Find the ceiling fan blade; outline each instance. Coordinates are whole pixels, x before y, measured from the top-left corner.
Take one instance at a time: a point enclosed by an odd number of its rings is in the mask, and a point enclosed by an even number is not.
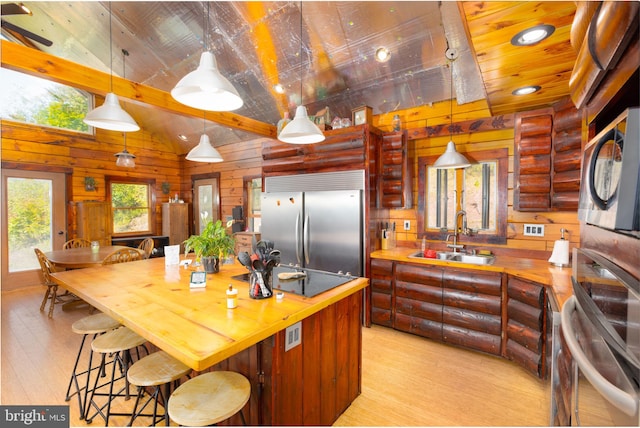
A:
[[[19,27],[4,20],[2,20],[0,25],[8,30],[13,31],[48,47],[54,43],[47,39],[29,31],[21,27]]]
[[[25,14],[32,15],[31,11],[28,8],[22,7],[22,4],[11,3],[1,4],[1,15],[16,15]]]

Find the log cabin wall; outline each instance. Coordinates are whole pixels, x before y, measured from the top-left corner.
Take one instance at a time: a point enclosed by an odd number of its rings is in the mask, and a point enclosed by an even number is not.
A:
[[[515,124],[514,115],[498,116],[490,120],[500,122],[496,129],[491,128],[496,125],[475,128],[480,119],[491,118],[488,105],[484,100],[462,105],[453,104],[453,123],[466,130],[478,129],[452,136],[458,151],[464,153],[494,149],[507,148],[509,155],[508,204],[508,223],[507,244],[499,246],[492,245],[493,250],[499,253],[543,259],[548,258],[553,248],[554,241],[560,239],[562,227],[569,232],[566,238],[570,240],[572,247],[580,244],[580,225],[577,218],[577,211],[568,209],[562,211],[534,210],[525,212],[514,209],[514,156]],[[413,206],[417,207],[418,193],[418,158],[441,154],[450,139],[448,132],[441,133],[436,137],[428,137],[425,127],[438,128],[447,128],[450,121],[450,102],[443,102],[411,109],[373,116],[373,125],[385,132],[391,132],[393,114],[399,114],[410,140],[409,148],[413,166]],[[384,221],[396,222],[398,245],[419,248],[420,244],[417,228],[417,216],[423,214],[414,209],[391,209],[386,211],[387,215]],[[545,224],[545,237],[523,236],[524,223]],[[405,220],[410,220],[411,229],[405,232],[401,226]]]
[[[174,148],[143,131],[127,134],[127,150],[135,155],[136,168],[126,168],[116,167],[114,154],[122,151],[124,145],[121,133],[101,130],[97,129],[95,135],[73,132],[52,128],[2,120],[1,155],[3,168],[42,170],[66,169],[71,171],[67,186],[67,201],[106,201],[105,176],[115,176],[155,179],[156,204],[155,233],[159,235],[162,230],[161,203],[167,201],[175,192],[184,193],[181,189],[182,172],[180,159]],[[94,191],[86,191],[84,183],[85,177],[94,177],[96,184]],[[169,182],[170,193],[165,195],[162,190],[162,182]]]

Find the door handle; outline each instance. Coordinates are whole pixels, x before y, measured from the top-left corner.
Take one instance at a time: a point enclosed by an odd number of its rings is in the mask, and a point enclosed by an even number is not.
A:
[[[59,235],[64,235],[64,231],[61,230],[56,233]]]

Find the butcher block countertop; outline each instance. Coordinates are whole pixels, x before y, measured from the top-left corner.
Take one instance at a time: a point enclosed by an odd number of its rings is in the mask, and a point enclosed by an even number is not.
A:
[[[370,254],[370,258],[384,259],[410,263],[448,266],[457,268],[501,272],[517,277],[539,283],[552,289],[554,299],[559,310],[566,300],[573,294],[571,282],[571,267],[562,268],[554,266],[545,260],[527,259],[505,256],[496,256],[494,263],[490,265],[480,265],[449,261],[423,258],[409,258],[408,256],[416,252],[416,248],[406,248],[399,247],[389,250],[377,250]]]
[[[201,371],[257,343],[368,286],[368,278],[357,278],[311,298],[285,292],[282,301],[273,297],[261,300],[249,298],[248,283],[230,278],[235,275],[246,273],[246,269],[238,263],[222,265],[219,273],[207,275],[207,288],[190,289],[190,274],[195,269],[178,266],[165,266],[165,258],[154,258],[146,260],[54,273],[54,280],[61,286],[138,333],[149,341],[195,370]],[[226,291],[230,283],[238,292],[238,304],[236,309],[226,309]]]

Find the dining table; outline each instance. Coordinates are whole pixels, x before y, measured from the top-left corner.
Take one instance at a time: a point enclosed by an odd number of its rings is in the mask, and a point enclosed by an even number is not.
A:
[[[105,258],[115,251],[128,248],[127,246],[113,245],[108,246],[101,246],[96,249],[89,247],[82,247],[49,251],[44,254],[56,268],[71,269],[78,269],[97,266],[101,265]]]

